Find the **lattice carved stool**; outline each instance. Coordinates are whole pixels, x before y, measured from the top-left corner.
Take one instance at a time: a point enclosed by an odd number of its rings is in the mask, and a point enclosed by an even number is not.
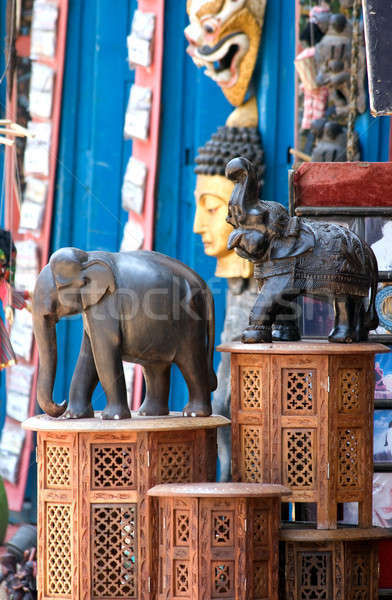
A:
[[[214,481],[216,458],[216,428],[228,424],[228,420],[222,417],[188,418],[173,415],[168,417],[150,418],[135,417],[129,420],[103,421],[99,419],[59,420],[42,415],[26,420],[24,427],[38,432],[37,447],[39,499],[38,503],[38,576],[39,598],[83,600],[155,598],[157,550],[157,511],[154,505],[157,501],[146,496],[147,490],[156,484],[170,482]]]
[[[290,491],[282,486],[251,484],[206,483],[202,484],[170,484],[154,486],[147,494],[159,498],[159,583],[157,599],[163,600],[182,598],[192,600],[203,599],[262,600],[278,600],[278,554],[280,515],[280,496]]]
[[[286,529],[281,529],[281,538],[284,542],[285,569],[282,571],[281,594],[285,600],[331,599],[338,600],[378,600],[378,540],[392,538],[390,530],[379,528],[360,529],[356,528],[325,531]]]
[[[248,344],[233,343],[221,346],[219,350],[231,353],[232,395],[231,400],[232,436],[232,468],[234,481],[280,483],[292,490],[291,502],[317,503],[317,527],[323,529],[337,528],[337,503],[359,502],[359,526],[368,528],[372,523],[373,416],[374,382],[374,354],[390,351],[385,346],[370,343],[352,344],[334,344],[326,342],[298,343]]]

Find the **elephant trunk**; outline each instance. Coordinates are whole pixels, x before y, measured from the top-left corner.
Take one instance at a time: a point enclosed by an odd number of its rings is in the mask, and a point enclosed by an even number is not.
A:
[[[39,353],[40,364],[37,385],[37,400],[41,409],[51,417],[58,417],[63,414],[66,409],[67,405],[65,401],[59,405],[52,401],[52,397],[57,365],[56,319],[51,316],[43,316],[34,314],[34,331]]]
[[[259,187],[256,170],[254,166],[246,157],[233,158],[227,165],[225,172],[227,178],[236,184],[229,203],[229,215],[227,220],[232,226],[236,227],[245,222],[249,215],[259,216],[258,203]]]

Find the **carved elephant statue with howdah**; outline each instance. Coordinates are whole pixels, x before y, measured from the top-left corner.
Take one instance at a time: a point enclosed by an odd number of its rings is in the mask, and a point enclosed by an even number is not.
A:
[[[278,341],[294,341],[300,339],[296,314],[296,299],[300,294],[332,300],[335,314],[335,323],[328,339],[332,342],[358,342],[367,340],[369,331],[379,326],[375,306],[378,278],[378,271],[376,257],[368,245],[346,227],[330,223],[289,216],[285,208],[278,203],[259,200],[257,182],[253,165],[246,158],[236,158],[229,162],[226,168],[226,176],[236,183],[229,205],[227,221],[235,228],[228,240],[228,248],[235,248],[238,254],[254,263],[254,272],[261,289],[250,315],[249,327],[242,333],[242,342],[247,343]],[[371,287],[370,299],[366,307],[369,293]]]
[[[33,297],[33,321],[40,359],[37,394],[40,407],[51,416],[72,418],[93,417],[91,397],[99,379],[106,395],[107,403],[102,417],[108,419],[121,419],[131,417],[128,407],[122,361],[142,364],[146,385],[146,397],[139,410],[139,414],[157,416],[167,414],[171,364],[175,363],[182,372],[189,390],[189,402],[182,412],[186,416],[207,416],[211,413],[210,394],[216,387],[216,378],[212,364],[214,345],[214,306],[212,294],[206,284],[195,272],[179,261],[155,252],[143,251],[117,253],[99,252],[87,252],[74,248],[63,248],[53,254],[48,265],[39,274]],[[84,328],[81,349],[71,383],[69,403],[57,404],[52,400],[57,361],[56,324],[60,318],[82,313]]]

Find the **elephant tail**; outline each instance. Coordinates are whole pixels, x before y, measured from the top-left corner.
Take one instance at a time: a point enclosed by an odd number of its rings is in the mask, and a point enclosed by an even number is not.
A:
[[[370,262],[369,266],[371,270],[372,276],[371,287],[371,291],[368,309],[365,318],[365,324],[366,328],[370,331],[376,329],[379,324],[379,319],[377,313],[375,304],[378,286],[378,267],[377,260],[371,248],[369,246],[368,251]]]
[[[212,393],[217,387],[217,378],[213,366],[214,347],[215,341],[215,316],[214,299],[210,290],[207,286],[206,288],[206,307],[207,315],[206,313],[207,327],[207,354],[208,366],[210,389]]]

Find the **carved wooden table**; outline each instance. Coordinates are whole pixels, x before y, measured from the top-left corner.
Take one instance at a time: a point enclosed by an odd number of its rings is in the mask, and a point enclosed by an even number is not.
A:
[[[378,566],[378,541],[384,539],[392,539],[392,530],[372,527],[367,529],[349,528],[326,531],[289,528],[281,530],[281,540],[285,542],[285,568],[282,574],[281,588],[282,596],[287,600],[302,600],[306,598],[344,600],[377,600],[379,571]]]
[[[23,424],[24,428],[38,432],[37,449],[39,498],[38,515],[38,578],[39,596],[41,600],[49,598],[96,600],[105,599],[116,600],[121,598],[144,599],[155,598],[157,549],[157,514],[153,499],[146,496],[147,490],[156,484],[170,482],[215,481],[216,428],[229,423],[224,417],[186,418],[173,414],[160,418],[139,417],[118,421],[103,421],[99,418],[71,420],[53,419],[45,415],[30,418]]]
[[[368,528],[372,523],[374,359],[374,354],[390,351],[385,346],[370,343],[352,344],[334,344],[326,342],[247,344],[235,343],[219,346],[219,350],[231,353],[231,371],[232,385],[231,406],[232,428],[232,468],[234,481],[280,483],[290,488],[293,502],[317,503],[317,527],[323,529],[337,528],[337,503],[359,502],[359,526]]]
[[[169,484],[159,485],[149,490],[148,494],[159,498],[159,583],[157,599],[163,600],[186,598],[190,600],[219,599],[244,600],[248,598],[264,600],[278,600],[278,554],[280,515],[280,496],[291,492],[283,486],[233,483],[200,484]]]

